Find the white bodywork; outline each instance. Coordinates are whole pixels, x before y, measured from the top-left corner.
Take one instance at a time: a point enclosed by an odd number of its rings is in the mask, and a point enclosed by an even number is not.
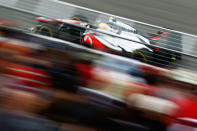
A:
[[[108,47],[118,51],[122,51],[122,49],[123,49],[128,52],[132,52],[136,50],[142,49],[144,48],[152,52],[153,51],[142,43],[144,43],[150,45],[150,41],[146,38],[138,34],[130,32],[123,31],[122,30],[120,34],[112,33],[114,32],[104,31],[106,33],[110,33],[110,35],[108,35],[100,33],[98,34],[100,35],[94,37],[101,42],[103,44]],[[97,30],[101,31],[100,29]],[[116,37],[117,36],[119,37]]]
[[[117,21],[111,17],[110,18],[108,23],[100,23],[98,29],[98,35],[93,36],[98,40],[104,45],[109,48],[117,51],[121,51],[123,50],[127,52],[132,52],[136,50],[142,49],[146,49],[152,52],[152,50],[145,45],[150,45],[150,41],[148,39],[141,35],[137,33],[137,30],[129,25],[126,24],[119,21]]]

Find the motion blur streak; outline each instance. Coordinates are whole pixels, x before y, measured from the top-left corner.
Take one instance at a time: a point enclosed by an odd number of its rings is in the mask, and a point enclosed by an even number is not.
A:
[[[195,73],[197,65],[196,56],[197,56],[196,47],[197,36],[169,29],[161,28],[133,20],[126,19],[130,18],[195,34],[197,34],[196,26],[196,2],[193,0],[173,0],[175,1],[167,0],[163,1],[153,0],[142,0],[138,1],[130,0],[115,1],[111,0],[100,1],[92,0],[88,2],[87,0],[61,0],[96,9],[128,18],[118,17],[109,14],[78,7],[67,4],[58,0],[38,0],[34,1],[20,0],[13,0],[11,1],[0,1],[0,118],[0,131],[117,131],[187,131],[197,130],[197,74]],[[163,66],[155,67],[156,63],[152,62],[163,62]],[[165,48],[169,49],[176,52],[166,52]],[[149,66],[145,59],[152,61]],[[159,58],[154,60],[150,57]],[[135,37],[131,39],[134,34]]]
[[[196,112],[197,108],[196,93],[196,82],[190,78],[197,76],[193,74],[183,75],[184,71],[181,73],[159,68],[131,60],[121,58],[119,59],[115,56],[97,52],[66,42],[62,42],[59,40],[29,34],[17,30],[2,26],[0,29],[0,90],[0,129],[3,131],[22,131],[20,130],[31,131],[33,130],[38,131],[74,131],[78,130],[91,131],[101,130],[106,131],[111,130],[158,131],[174,131],[183,127],[187,127],[194,130],[197,117]]]

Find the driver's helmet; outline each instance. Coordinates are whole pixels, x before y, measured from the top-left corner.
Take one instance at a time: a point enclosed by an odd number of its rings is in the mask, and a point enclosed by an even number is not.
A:
[[[109,22],[116,22],[116,18],[112,17],[109,17]]]
[[[112,28],[106,23],[103,22],[99,24],[98,29],[100,29],[108,31],[115,33],[119,32],[118,31],[118,30]]]
[[[98,27],[99,29],[106,30],[108,28],[106,23],[102,22],[103,23],[100,23]]]

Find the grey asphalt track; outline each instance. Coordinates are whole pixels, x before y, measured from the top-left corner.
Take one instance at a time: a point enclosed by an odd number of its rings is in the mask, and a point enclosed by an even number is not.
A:
[[[105,12],[124,17],[140,21],[151,24],[174,29],[180,31],[190,33],[196,35],[197,35],[197,0],[60,0],[70,3],[94,9]]]

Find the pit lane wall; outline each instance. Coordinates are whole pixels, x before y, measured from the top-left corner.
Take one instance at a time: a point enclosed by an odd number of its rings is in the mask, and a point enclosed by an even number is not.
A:
[[[0,1],[0,16],[3,18],[7,18],[13,20],[15,20],[21,22],[20,28],[25,29],[32,27],[36,24],[35,17],[39,16],[43,16],[55,19],[71,18],[70,17],[76,14],[80,14],[86,16],[91,24],[96,25],[101,22],[103,21],[107,21],[109,17],[109,16],[113,16],[113,15],[93,10],[81,7],[67,3],[56,0],[32,0],[34,1],[26,0],[10,0],[6,1]],[[173,31],[177,33],[179,38],[180,38],[180,43],[182,43],[183,47],[182,53],[186,54],[188,54],[183,56],[182,61],[175,64],[183,68],[186,68],[191,67],[192,70],[196,70],[197,66],[196,58],[192,58],[187,56],[197,56],[197,51],[196,53],[197,45],[197,37],[189,34],[176,31]],[[156,26],[144,23],[137,21],[124,18],[118,16],[114,16],[118,19],[133,26],[135,28],[144,33],[150,34],[155,33],[160,30],[164,30],[167,31],[168,29],[163,28]],[[173,42],[169,45],[172,46],[176,47],[176,43],[172,41],[178,40],[177,39],[176,36],[172,38],[168,38]]]

